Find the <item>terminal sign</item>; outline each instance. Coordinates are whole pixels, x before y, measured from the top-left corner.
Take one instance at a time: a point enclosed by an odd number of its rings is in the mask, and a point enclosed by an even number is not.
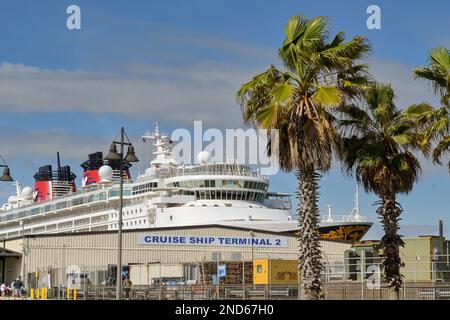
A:
[[[287,237],[237,237],[215,236],[197,236],[175,235],[162,235],[140,234],[138,238],[138,244],[155,245],[183,245],[206,246],[244,246],[265,247],[275,247],[273,248],[287,247],[288,245]]]

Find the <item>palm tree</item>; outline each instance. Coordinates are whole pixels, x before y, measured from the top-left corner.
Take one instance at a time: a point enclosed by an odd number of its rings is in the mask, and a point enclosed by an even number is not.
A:
[[[449,117],[450,105],[450,53],[449,49],[442,47],[437,47],[431,50],[429,59],[430,63],[426,66],[417,68],[413,70],[415,78],[429,81],[436,94],[440,95],[441,99],[441,108],[432,112],[425,114],[420,120],[425,126],[428,125],[425,131],[425,139],[424,143],[429,143],[433,141],[438,141],[437,145],[433,151],[433,159],[436,163],[440,163],[441,156],[450,150],[450,121]]]
[[[411,192],[414,183],[418,180],[421,170],[419,162],[411,151],[420,150],[426,151],[421,143],[422,139],[417,120],[424,112],[428,112],[433,109],[427,104],[414,105],[402,111],[398,110],[394,103],[395,95],[390,85],[380,84],[375,84],[368,89],[364,100],[366,107],[360,108],[354,105],[343,106],[341,110],[343,115],[340,121],[343,137],[342,164],[345,171],[351,175],[355,169],[357,181],[362,184],[366,192],[373,192],[381,199],[375,204],[379,205],[377,211],[384,229],[385,233],[381,240],[380,246],[384,251],[385,258],[383,262],[385,277],[390,289],[390,299],[399,299],[399,290],[402,284],[402,277],[400,273],[401,261],[398,248],[404,244],[398,233],[400,216],[403,210],[401,206],[396,200],[398,194]]]
[[[441,95],[441,102],[444,107],[450,108],[450,52],[448,48],[442,47],[436,47],[431,50],[429,60],[430,62],[428,66],[421,67],[414,69],[414,76],[417,78],[430,81],[435,93]]]
[[[295,170],[298,181],[297,196],[299,200],[298,214],[299,218],[298,244],[299,248],[299,274],[301,281],[300,296],[305,299],[318,299],[323,296],[321,278],[322,267],[318,227],[319,217],[318,202],[318,185],[321,173],[330,169],[333,151],[339,144],[339,136],[334,125],[333,109],[362,94],[363,88],[367,81],[366,65],[355,63],[371,49],[364,37],[358,36],[346,42],[344,33],[339,33],[328,43],[327,21],[326,17],[317,17],[309,20],[302,16],[295,16],[290,19],[285,28],[285,39],[279,51],[279,56],[284,66],[283,70],[272,65],[264,72],[257,75],[247,83],[243,84],[237,94],[243,113],[244,122],[260,128],[279,130],[279,141],[268,141],[268,155],[277,152],[275,146],[278,145],[279,162],[282,170],[287,171]]]

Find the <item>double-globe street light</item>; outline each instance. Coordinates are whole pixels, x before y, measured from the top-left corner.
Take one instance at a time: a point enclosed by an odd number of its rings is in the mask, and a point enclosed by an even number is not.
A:
[[[11,177],[9,168],[4,159],[0,156],[1,161],[2,159],[3,164],[0,164],[0,167],[2,167],[4,168],[2,176],[0,177],[0,181],[5,182],[9,182],[13,181],[13,178]],[[2,279],[3,283],[5,280],[6,279]],[[24,255],[22,258],[23,261],[24,257]],[[3,273],[4,275],[4,271],[3,269]]]
[[[122,222],[123,200],[123,183],[124,163],[130,163],[139,161],[135,154],[134,148],[127,136],[123,127],[121,127],[120,134],[120,141],[113,141],[110,146],[109,153],[105,156],[104,160],[115,161],[119,161],[120,178],[119,197],[118,238],[117,259],[116,291],[116,299],[120,301],[122,294]],[[126,144],[128,146],[128,150],[126,155],[124,158],[124,147]],[[118,154],[116,145],[120,145],[120,151]],[[125,136],[126,138],[128,142],[125,142]]]

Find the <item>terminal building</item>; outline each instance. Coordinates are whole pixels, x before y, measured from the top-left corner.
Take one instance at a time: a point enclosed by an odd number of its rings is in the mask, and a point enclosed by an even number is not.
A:
[[[162,273],[167,272],[169,266],[183,266],[183,274],[177,277],[192,283],[211,283],[211,277],[205,274],[208,265],[228,262],[243,263],[250,267],[250,262],[259,259],[282,260],[297,260],[298,254],[296,235],[291,232],[274,232],[250,229],[237,226],[214,225],[156,228],[123,231],[122,265],[128,270],[134,266],[158,264]],[[92,285],[99,285],[108,281],[108,277],[115,277],[114,272],[108,272],[108,266],[117,264],[117,231],[100,231],[98,232],[32,235],[3,241],[2,262],[0,272],[3,281],[11,282],[20,275],[25,275],[26,283],[32,287],[46,286],[50,287],[67,285],[67,273],[79,272],[88,276]],[[352,247],[348,242],[320,240],[324,258],[328,263],[343,267],[344,252]],[[149,277],[144,281],[151,285]],[[22,260],[22,251],[26,257]],[[159,277],[164,276],[160,272]]]

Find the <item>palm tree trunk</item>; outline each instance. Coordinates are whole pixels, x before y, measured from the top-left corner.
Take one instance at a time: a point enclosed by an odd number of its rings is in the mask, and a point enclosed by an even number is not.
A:
[[[383,263],[386,280],[389,286],[389,300],[399,300],[399,292],[402,285],[402,276],[400,273],[400,269],[402,262],[399,253],[399,248],[405,244],[397,233],[399,229],[399,217],[403,210],[400,205],[396,202],[396,197],[394,193],[389,195],[383,195],[381,201],[379,202],[380,206],[377,210],[377,212],[382,222],[385,234],[381,240],[380,248],[384,250],[385,259]]]
[[[323,298],[321,277],[322,265],[322,253],[320,247],[320,240],[318,227],[319,219],[319,212],[317,204],[318,198],[318,182],[320,175],[314,171],[312,167],[298,170],[296,174],[298,181],[298,190],[297,195],[299,199],[298,213],[299,217],[298,245],[299,251],[299,269],[300,291],[300,299],[315,300]]]

